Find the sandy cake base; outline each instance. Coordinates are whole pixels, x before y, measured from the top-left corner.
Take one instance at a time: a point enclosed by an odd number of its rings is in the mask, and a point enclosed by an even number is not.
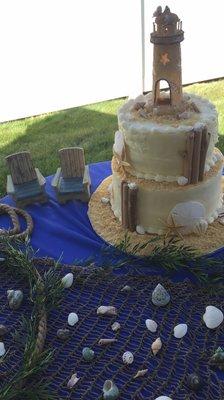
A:
[[[112,176],[110,176],[104,180],[90,198],[88,215],[93,228],[100,237],[110,244],[115,245],[119,244],[124,239],[126,231],[112,212],[110,203],[105,204],[101,202],[101,197],[109,197],[108,191],[108,187],[112,181]],[[194,234],[183,237],[183,243],[197,249],[202,254],[207,254],[224,246],[224,225],[221,225],[217,220],[211,224],[210,224],[205,234],[198,236]],[[128,232],[131,244],[130,249],[139,243],[145,243],[149,240],[158,235],[148,234],[140,235],[135,232]],[[152,246],[148,245],[141,253],[141,255],[146,255],[150,254]],[[159,241],[155,243],[159,245]],[[162,237],[161,238],[161,245],[162,243]]]

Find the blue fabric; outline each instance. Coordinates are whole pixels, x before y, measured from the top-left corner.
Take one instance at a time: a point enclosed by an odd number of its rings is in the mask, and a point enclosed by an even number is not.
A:
[[[71,263],[75,260],[80,259],[85,259],[91,257],[97,257],[100,253],[106,242],[95,233],[92,227],[87,214],[88,204],[80,201],[70,201],[64,205],[61,205],[57,202],[54,190],[51,186],[52,175],[46,178],[46,190],[49,200],[46,204],[33,204],[26,207],[26,210],[30,213],[33,218],[34,224],[34,230],[31,239],[31,244],[35,250],[39,250],[38,255],[52,257],[56,259],[62,257],[62,262],[67,263]],[[98,186],[105,178],[111,174],[111,163],[108,161],[104,162],[90,164],[89,169],[91,181],[91,193],[95,191]],[[10,228],[8,216],[0,215],[0,226],[3,228]],[[14,201],[7,195],[0,201],[7,204],[15,205]],[[224,250],[220,249],[214,252],[212,256],[218,257],[224,255]],[[21,226],[24,227],[23,221],[21,221]],[[181,273],[179,277],[181,280]]]
[[[64,205],[61,205],[57,202],[54,190],[51,185],[52,176],[46,178],[46,191],[49,197],[49,201],[45,204],[34,204],[30,205],[25,208],[32,216],[34,223],[34,230],[31,239],[31,244],[35,250],[39,250],[38,256],[48,256],[57,259],[62,255],[62,261],[66,263],[71,263],[76,259],[83,259],[97,256],[100,252],[105,243],[93,230],[87,215],[88,204],[80,201],[70,201]],[[111,174],[110,162],[103,162],[90,165],[90,175],[92,183],[90,192],[94,192],[103,179]],[[0,226],[7,229],[10,225],[8,216],[0,215]],[[14,201],[9,196],[5,196],[0,202],[11,205],[15,205]],[[22,219],[20,224],[24,227]]]
[[[61,177],[60,179],[59,190],[61,194],[73,193],[82,193],[84,189],[83,186],[83,178],[81,177],[65,178]]]

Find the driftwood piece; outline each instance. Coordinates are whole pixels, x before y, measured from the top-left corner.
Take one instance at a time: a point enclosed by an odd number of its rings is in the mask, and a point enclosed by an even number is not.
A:
[[[131,232],[135,231],[136,227],[137,213],[137,196],[138,190],[137,186],[131,188],[129,184],[128,191],[128,227]]]
[[[121,211],[122,221],[122,225],[126,230],[128,227],[128,188],[129,190],[127,181],[122,181],[121,184]]]
[[[60,149],[59,154],[61,166],[61,170],[63,178],[83,177],[85,169],[85,161],[84,152],[83,148],[75,147],[73,147],[69,148]]]
[[[187,138],[186,151],[184,154],[184,173],[183,175],[188,179],[188,183],[191,183],[192,165],[192,161],[194,146],[194,132],[192,131],[188,134]]]
[[[191,183],[195,184],[198,182],[199,178],[200,159],[201,149],[202,132],[202,128],[201,127],[199,128],[194,129],[194,145],[192,161],[192,162]]]
[[[199,175],[199,181],[201,181],[203,180],[205,165],[206,157],[209,144],[210,139],[210,135],[208,131],[206,126],[205,126],[202,131],[201,148],[200,160]]]

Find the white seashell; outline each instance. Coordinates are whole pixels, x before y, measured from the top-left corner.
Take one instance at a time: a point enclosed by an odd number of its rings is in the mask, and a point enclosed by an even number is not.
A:
[[[163,306],[167,305],[170,301],[170,296],[166,289],[160,284],[159,283],[153,291],[152,294],[152,301],[154,305],[159,306]]]
[[[160,396],[155,399],[156,400],[172,400],[170,397],[166,396]]]
[[[103,338],[98,341],[98,345],[102,346],[105,345],[111,344],[118,341],[116,340],[118,339],[112,338]]]
[[[62,284],[64,288],[69,288],[71,287],[73,283],[74,277],[73,273],[69,273],[65,275],[62,279]]]
[[[136,232],[141,235],[144,235],[145,234],[145,230],[143,226],[139,225],[137,225],[136,228]]]
[[[73,374],[67,384],[67,387],[70,389],[72,389],[79,380],[80,378],[77,377],[77,373]]]
[[[124,150],[124,137],[122,132],[118,130],[118,131],[115,132],[115,139],[113,147],[114,152],[118,154],[121,157]]]
[[[4,356],[4,355],[6,352],[5,347],[3,342],[0,342],[0,357]]]
[[[134,377],[134,379],[139,378],[137,377],[142,377],[147,374],[148,370],[149,369],[145,369],[143,370],[139,370]]]
[[[131,189],[136,189],[137,188],[137,184],[135,182],[132,182],[128,183],[129,190],[130,189],[133,190]]]
[[[204,315],[203,314],[203,319],[206,325],[209,329],[214,329],[218,327],[223,321],[223,314],[221,310],[214,306],[210,306],[212,305],[206,307],[206,311]]]
[[[106,315],[115,316],[117,315],[117,311],[115,307],[113,306],[100,306],[97,310],[97,315]]]
[[[117,332],[119,329],[120,331],[121,326],[119,322],[115,321],[111,326],[112,331]]]
[[[145,323],[148,330],[151,332],[155,333],[157,331],[158,325],[154,320],[150,319],[146,319]]]
[[[205,209],[203,204],[199,202],[193,201],[187,201],[189,202],[184,202],[176,204],[174,208],[171,211],[168,217],[167,221],[169,225],[173,225],[177,227],[179,227],[179,232],[185,235],[194,232],[195,226],[202,220],[200,219],[205,219]]]
[[[178,185],[183,186],[187,184],[188,183],[188,179],[186,177],[182,176],[178,177],[177,181]]]
[[[107,197],[103,197],[102,196],[101,201],[103,204],[107,204],[110,203],[110,199]]]
[[[79,321],[78,315],[75,313],[73,312],[69,314],[68,317],[68,325],[73,326]]]
[[[152,343],[151,348],[151,349],[153,353],[153,355],[155,355],[159,352],[162,347],[162,342],[160,338],[158,338]]]
[[[208,227],[208,223],[205,219],[201,219],[194,227],[193,231],[194,233],[199,235],[203,234],[207,231]]]
[[[187,332],[188,328],[187,324],[179,324],[174,327],[174,334],[175,338],[178,338],[179,339],[185,336]]]
[[[132,364],[134,360],[134,357],[132,353],[128,351],[124,353],[122,357],[122,359],[125,365],[126,364]]]

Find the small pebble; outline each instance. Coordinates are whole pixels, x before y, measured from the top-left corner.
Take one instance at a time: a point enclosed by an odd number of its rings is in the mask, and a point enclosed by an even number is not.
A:
[[[71,332],[67,329],[58,329],[57,334],[58,339],[63,340],[63,341],[68,340],[71,335]]]
[[[92,361],[95,355],[94,351],[90,348],[88,347],[84,347],[82,351],[82,355],[85,361]]]
[[[75,313],[73,312],[69,314],[68,317],[68,325],[73,326],[79,321],[78,315]]]
[[[119,322],[115,321],[112,325],[111,327],[112,331],[117,332],[119,329],[120,331],[121,326]]]

